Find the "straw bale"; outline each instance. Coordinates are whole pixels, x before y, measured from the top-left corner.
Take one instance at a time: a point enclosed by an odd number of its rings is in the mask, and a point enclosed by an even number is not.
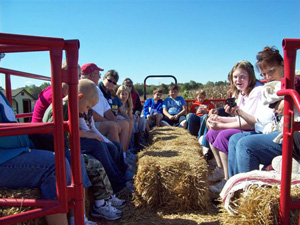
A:
[[[248,190],[247,195],[242,191],[238,192],[234,197],[234,199],[231,204],[232,208],[238,212],[234,215],[229,215],[224,206],[221,208],[220,219],[221,224],[232,225],[268,225],[279,224],[279,204],[280,190],[278,187],[262,186],[252,185]],[[290,225],[294,225],[298,224],[299,210],[293,210],[290,214]],[[291,193],[292,199],[300,199],[300,187],[295,187],[291,189]]]
[[[40,190],[38,189],[31,189],[22,188],[18,189],[0,189],[0,198],[6,198],[25,199],[36,199],[40,198]],[[34,209],[29,207],[24,207],[20,206],[22,207],[0,207],[0,217],[2,217],[28,211],[29,210]],[[16,224],[19,225],[42,225],[46,224],[46,221],[44,217],[43,217],[35,219],[26,221],[18,223]]]
[[[135,191],[133,194],[135,206],[139,207],[156,208],[161,208],[168,209],[172,211],[201,210],[206,209],[209,201],[208,182],[207,180],[208,172],[207,164],[203,156],[196,138],[189,134],[185,129],[172,127],[160,127],[153,130],[151,134],[152,139],[151,144],[143,151],[138,154],[137,170],[134,181]]]

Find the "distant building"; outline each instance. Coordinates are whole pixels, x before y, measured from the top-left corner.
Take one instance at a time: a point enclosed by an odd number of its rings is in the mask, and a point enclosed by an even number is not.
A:
[[[15,114],[29,113],[33,111],[34,106],[36,99],[24,88],[17,88],[19,89],[12,90],[12,109],[13,109]],[[24,118],[19,119],[19,122],[26,122],[30,121],[30,118]],[[4,93],[6,92],[4,90],[0,90]]]

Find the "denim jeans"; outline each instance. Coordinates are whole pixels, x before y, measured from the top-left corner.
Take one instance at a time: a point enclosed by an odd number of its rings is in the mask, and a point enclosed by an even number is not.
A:
[[[198,140],[201,136],[207,135],[206,134],[208,130],[206,124],[206,118],[209,116],[206,114],[202,116],[198,116],[192,113],[189,113],[186,118],[187,120],[188,125],[187,129],[192,135],[197,136]],[[209,147],[209,145],[208,141],[204,138],[203,137],[201,145],[205,147]]]
[[[228,163],[229,177],[239,173],[249,172],[250,171],[259,169],[259,164],[264,164],[262,165],[267,166],[271,164],[273,158],[277,156],[282,154],[282,145],[273,142],[273,140],[280,132],[274,132],[269,134],[265,134],[257,133],[253,131],[247,131],[249,132],[238,133],[232,136],[229,141],[228,156]]]
[[[117,164],[119,162],[115,162],[114,159],[118,157],[113,154],[116,154],[117,150],[111,150],[115,148],[117,148],[112,145],[107,144],[103,142],[99,141],[95,139],[80,138],[81,152],[84,154],[89,154],[91,155],[101,162],[104,168],[111,183],[114,193],[116,193],[120,191],[124,188],[126,183],[126,179],[124,175],[121,171],[121,170]]]
[[[0,165],[0,187],[5,187],[10,189],[23,188],[40,188],[41,192],[41,199],[54,199],[57,197],[56,192],[55,162],[54,157],[54,153],[49,151],[37,150],[31,150],[30,152],[26,152],[19,155],[5,162]],[[71,175],[70,166],[67,159],[66,164],[67,184],[71,184]]]

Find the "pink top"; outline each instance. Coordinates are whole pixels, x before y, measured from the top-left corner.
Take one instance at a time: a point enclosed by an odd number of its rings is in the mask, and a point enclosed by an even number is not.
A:
[[[31,122],[33,123],[38,122],[42,122],[43,117],[45,112],[49,106],[52,102],[52,96],[51,85],[43,90],[42,91],[39,95],[39,99],[36,102],[33,113],[32,120]],[[63,95],[62,98],[65,97],[64,93]]]
[[[259,103],[261,100],[261,91],[263,86],[261,84],[257,83],[248,96],[243,96],[240,94],[237,101],[237,105],[244,111],[251,115],[255,116]]]

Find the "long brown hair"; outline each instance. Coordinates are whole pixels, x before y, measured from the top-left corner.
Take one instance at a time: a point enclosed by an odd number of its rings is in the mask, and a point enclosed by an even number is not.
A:
[[[229,74],[229,79],[231,84],[231,88],[232,94],[236,97],[238,96],[240,91],[237,89],[233,82],[233,74],[235,70],[239,68],[243,69],[248,72],[249,77],[249,81],[248,86],[245,91],[246,95],[250,95],[248,94],[252,91],[256,84],[257,80],[255,76],[254,68],[252,64],[248,61],[244,60],[235,64]]]

